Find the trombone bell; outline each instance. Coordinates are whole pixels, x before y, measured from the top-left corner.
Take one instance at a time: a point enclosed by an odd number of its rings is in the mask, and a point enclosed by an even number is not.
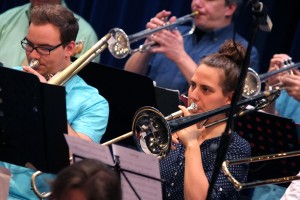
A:
[[[171,129],[163,115],[163,114],[156,109],[152,107],[147,106],[138,110],[135,115],[132,126],[134,140],[139,150],[144,152],[148,154],[151,154],[158,157],[165,157],[169,152],[171,148]]]

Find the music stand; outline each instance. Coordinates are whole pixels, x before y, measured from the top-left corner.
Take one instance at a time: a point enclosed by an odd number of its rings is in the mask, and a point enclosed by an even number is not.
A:
[[[158,110],[165,116],[167,116],[170,114],[179,110],[178,105],[180,105],[179,96],[180,95],[178,90],[173,90],[155,86],[155,93]]]
[[[135,112],[140,108],[144,106],[149,106],[156,107],[155,90],[154,91],[153,81],[148,77],[115,68],[100,64],[91,62],[78,74],[81,77],[90,85],[98,89],[99,93],[109,102],[109,107],[110,109],[108,125],[105,133],[100,143],[102,143],[115,138],[132,130],[132,122]],[[118,143],[132,148],[136,148],[133,138],[130,137]]]
[[[238,118],[235,121],[235,130],[245,139],[251,144],[252,156],[259,156],[294,151],[299,150],[299,144],[296,131],[296,125],[293,120],[269,114],[264,112],[258,111]],[[250,181],[257,180],[261,180],[291,176],[298,174],[300,165],[300,159],[290,158],[281,159],[268,161],[264,161],[250,164],[250,169],[248,179]],[[285,184],[279,184],[283,186],[288,186]]]
[[[25,166],[28,163],[32,164],[35,168],[44,172],[52,173],[56,173],[63,168],[69,165],[68,154],[68,147],[62,134],[67,132],[66,110],[65,97],[65,90],[63,87],[50,85],[41,83],[35,75],[30,74],[15,70],[2,67],[0,70],[0,160],[6,162],[21,166]]]
[[[107,146],[101,145],[97,143],[79,139],[80,138],[65,135],[66,140],[69,146],[70,152],[72,152],[74,162],[87,158],[99,160],[104,163],[111,167],[119,173],[121,182],[123,197],[124,200],[139,199],[147,199],[152,200],[162,199],[162,190],[160,182],[161,182],[159,168],[159,163],[157,158],[153,156],[128,148],[113,144],[111,146]]]

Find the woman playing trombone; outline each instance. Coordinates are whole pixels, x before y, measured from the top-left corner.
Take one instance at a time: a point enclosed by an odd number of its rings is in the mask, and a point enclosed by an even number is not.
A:
[[[214,167],[214,163],[218,146],[223,132],[226,126],[225,122],[213,126],[206,129],[205,125],[218,120],[224,118],[226,114],[220,114],[210,118],[205,122],[199,123],[172,134],[172,142],[174,143],[173,150],[166,158],[160,161],[162,178],[166,180],[163,184],[164,194],[164,199],[207,199],[209,185]],[[183,106],[178,107],[183,111],[185,116],[192,114],[200,113],[216,109],[220,107],[231,103],[232,96],[238,81],[238,78],[241,70],[241,66],[245,53],[244,47],[239,43],[234,44],[233,41],[226,41],[217,53],[209,55],[202,59],[199,66],[196,70],[190,81],[190,86],[188,92],[188,98],[189,104],[194,103],[198,106],[196,109],[190,112]],[[211,199],[239,199],[239,194],[234,188],[221,171],[213,188]],[[231,142],[226,155],[226,159],[236,159],[250,157],[251,151],[249,143],[234,132],[232,135]],[[247,178],[248,168],[247,164],[233,165],[230,170],[237,178],[240,182],[245,182]]]

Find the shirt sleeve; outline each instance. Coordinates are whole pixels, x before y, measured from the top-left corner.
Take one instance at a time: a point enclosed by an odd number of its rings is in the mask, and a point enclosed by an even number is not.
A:
[[[106,130],[107,125],[108,121],[109,111],[109,106],[107,100],[99,94],[97,89],[86,84],[82,79],[77,76],[75,76],[67,82],[66,88],[67,96],[66,94],[67,114],[68,122],[75,131],[86,135],[96,142],[100,142],[101,139]]]
[[[299,200],[300,198],[300,180],[295,180],[291,182],[291,183],[284,194],[280,200]],[[297,176],[299,176],[300,178],[300,171]]]

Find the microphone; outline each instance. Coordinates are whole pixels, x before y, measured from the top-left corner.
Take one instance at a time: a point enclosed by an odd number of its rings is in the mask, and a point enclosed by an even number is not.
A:
[[[264,7],[262,2],[260,2],[257,0],[251,0],[252,6],[252,10],[255,14],[258,20],[260,30],[264,31],[269,32],[272,30],[272,26],[273,26],[272,22],[269,16],[267,15],[265,7]]]

